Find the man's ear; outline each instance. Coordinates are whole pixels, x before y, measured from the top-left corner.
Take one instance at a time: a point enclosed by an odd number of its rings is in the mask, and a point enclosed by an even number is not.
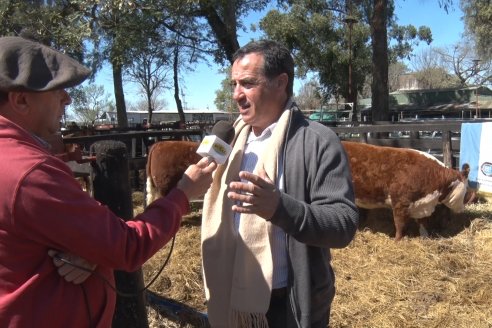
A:
[[[29,107],[27,98],[27,94],[24,92],[11,91],[13,92],[9,92],[8,96],[8,100],[10,104],[12,109],[16,112],[21,115],[27,115],[29,111]]]
[[[288,77],[287,73],[281,73],[277,78],[277,87],[283,89],[285,89],[287,85],[288,81]]]

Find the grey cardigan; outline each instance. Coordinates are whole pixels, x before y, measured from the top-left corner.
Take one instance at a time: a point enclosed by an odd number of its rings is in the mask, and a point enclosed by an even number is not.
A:
[[[328,324],[330,307],[335,294],[334,275],[330,262],[331,261],[330,248],[342,248],[348,245],[354,237],[358,224],[358,212],[355,202],[350,170],[347,157],[337,135],[330,129],[317,122],[306,120],[300,111],[294,107],[288,128],[287,137],[283,147],[284,192],[282,192],[279,204],[270,221],[286,231],[289,262],[289,297],[296,322],[289,322],[289,327],[303,328],[314,327],[326,328]]]

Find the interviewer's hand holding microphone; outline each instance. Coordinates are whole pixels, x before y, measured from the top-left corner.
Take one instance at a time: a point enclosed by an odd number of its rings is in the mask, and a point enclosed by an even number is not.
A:
[[[206,157],[201,159],[198,163],[191,165],[187,168],[182,177],[177,184],[177,188],[184,192],[189,200],[193,200],[203,195],[210,186],[212,182],[212,172],[216,169],[217,165],[215,162],[210,160],[210,159]]]
[[[234,137],[234,130],[231,124],[226,121],[219,121],[214,125],[211,135],[205,137],[198,148],[197,153],[203,157],[198,163],[188,167],[184,174],[182,179],[178,183],[177,187],[183,191],[188,197],[191,200],[203,195],[210,186],[212,182],[212,174],[218,164],[224,164],[228,157],[232,149],[230,145]]]

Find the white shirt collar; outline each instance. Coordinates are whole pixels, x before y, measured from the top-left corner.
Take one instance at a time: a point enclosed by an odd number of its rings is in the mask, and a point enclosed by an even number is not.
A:
[[[277,121],[273,123],[262,131],[262,132],[259,136],[255,136],[255,135],[252,130],[250,132],[248,137],[247,144],[253,141],[258,140],[266,139],[272,135],[273,131],[277,124],[278,120]],[[286,110],[290,110],[293,104],[293,100],[291,97],[286,104],[284,111]]]

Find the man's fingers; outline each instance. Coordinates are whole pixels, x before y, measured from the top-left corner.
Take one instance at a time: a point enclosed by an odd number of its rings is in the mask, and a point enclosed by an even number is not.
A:
[[[239,173],[239,177],[244,180],[247,180],[253,183],[257,184],[259,180],[262,180],[258,176],[252,173],[245,171],[240,171]]]
[[[64,277],[64,278],[67,282],[71,282],[75,284],[79,284],[83,282],[88,278],[89,278],[92,273],[93,267],[92,269],[87,267],[83,268],[85,269],[77,268],[73,267],[72,270],[67,270],[65,274],[61,274],[59,270],[60,275]]]
[[[258,186],[262,188],[268,189],[268,187],[272,185],[272,181],[271,181],[266,173],[263,169],[259,169],[259,175],[254,174],[246,171],[240,171],[239,173],[239,177],[244,180],[250,181],[253,184]]]
[[[90,275],[86,272],[81,270],[74,270],[65,275],[64,278],[67,282],[71,282],[75,284],[78,284],[84,281]]]
[[[78,277],[71,282],[75,284],[80,284],[84,282],[86,279],[90,277],[90,273],[84,273],[80,275],[78,276],[80,277]]]
[[[249,204],[250,205],[243,205],[241,206],[237,205],[233,205],[232,207],[232,211],[240,213],[244,213],[248,214],[251,213],[255,213],[255,209],[258,208],[253,205]]]
[[[254,195],[251,193],[247,194],[234,192],[228,192],[226,196],[232,200],[241,202],[246,203],[253,203],[254,199]]]
[[[203,172],[207,173],[211,173],[217,168],[217,164],[214,161],[210,162],[204,169],[203,167]]]
[[[56,251],[52,250],[49,250],[48,252],[49,256],[53,258],[53,262],[55,266],[59,268],[60,267],[64,266],[66,264],[63,260],[62,255]]]
[[[202,169],[207,167],[207,166],[213,161],[208,158],[208,157],[204,157],[198,161],[195,165],[196,165],[200,168],[202,168]]]
[[[206,156],[208,157],[204,157],[198,161],[195,165],[199,168],[208,173],[212,172],[217,166],[216,162],[214,161],[212,157]]]
[[[75,284],[79,284],[83,282],[89,278],[96,266],[88,262],[84,259],[67,253],[60,252],[53,250],[49,250],[48,255],[53,258],[53,262],[57,268],[57,273],[67,281]]]

